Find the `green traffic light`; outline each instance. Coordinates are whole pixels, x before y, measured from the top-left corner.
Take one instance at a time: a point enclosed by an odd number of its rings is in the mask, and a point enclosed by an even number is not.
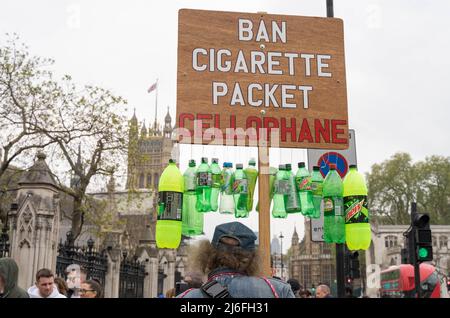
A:
[[[426,258],[428,257],[429,253],[428,249],[423,247],[421,247],[420,249],[419,247],[418,254],[421,259]]]

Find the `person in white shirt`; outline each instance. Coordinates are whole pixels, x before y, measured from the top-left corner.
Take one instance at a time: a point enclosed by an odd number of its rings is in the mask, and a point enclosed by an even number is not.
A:
[[[36,283],[28,289],[28,293],[31,298],[66,298],[66,296],[60,294],[54,282],[54,274],[49,269],[43,268],[38,271],[36,275]]]

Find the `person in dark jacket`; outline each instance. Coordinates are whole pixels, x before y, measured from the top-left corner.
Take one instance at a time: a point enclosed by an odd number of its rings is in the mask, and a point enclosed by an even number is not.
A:
[[[18,276],[18,267],[16,263],[13,259],[9,258],[0,258],[0,298],[29,298],[28,293],[23,289],[17,286]]]

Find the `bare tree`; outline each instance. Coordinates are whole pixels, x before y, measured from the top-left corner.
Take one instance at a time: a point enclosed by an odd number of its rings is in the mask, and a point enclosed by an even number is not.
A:
[[[57,83],[52,79],[52,73],[48,69],[54,62],[50,59],[46,59],[29,55],[27,47],[23,44],[17,44],[18,36],[12,36],[5,45],[0,45],[0,145],[1,149],[0,168],[0,177],[4,174],[13,161],[24,155],[29,154],[30,150],[45,147],[55,141],[45,137],[37,128],[43,125],[51,128],[52,122],[48,120],[55,111],[55,106],[61,94],[61,90]]]
[[[60,182],[61,189],[72,196],[74,200],[74,208],[72,216],[72,232],[75,239],[80,235],[84,220],[84,215],[88,207],[92,207],[92,204],[87,204],[87,193],[88,187],[95,176],[109,176],[112,171],[117,171],[124,160],[127,149],[127,119],[118,113],[124,113],[126,101],[122,98],[114,95],[108,90],[92,86],[86,86],[79,90],[71,81],[69,76],[64,78],[63,92],[63,101],[53,119],[55,123],[50,130],[44,126],[38,128],[49,140],[56,143],[59,158],[65,161],[73,174],[71,188]]]

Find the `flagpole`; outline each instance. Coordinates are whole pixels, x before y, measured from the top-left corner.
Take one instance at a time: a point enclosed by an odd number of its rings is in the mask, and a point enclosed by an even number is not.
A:
[[[155,115],[154,130],[156,134],[157,128],[157,105],[158,89],[158,78],[156,81],[156,90],[155,107]]]

